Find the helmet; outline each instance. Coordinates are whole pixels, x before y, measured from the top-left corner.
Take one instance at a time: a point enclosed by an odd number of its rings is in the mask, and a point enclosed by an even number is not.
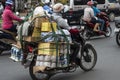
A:
[[[87,4],[88,6],[92,6],[93,4],[93,2],[92,1],[88,1]]]
[[[13,5],[13,1],[12,0],[8,0],[4,3],[11,5]]]
[[[97,1],[93,1],[93,6],[95,6],[96,7],[98,3]]]
[[[42,0],[40,1],[44,4],[50,3],[50,0]]]
[[[64,9],[64,5],[60,3],[56,3],[53,7],[53,11],[55,12],[59,12],[63,10]]]
[[[68,10],[70,9],[68,5],[64,5],[64,12],[70,11]]]

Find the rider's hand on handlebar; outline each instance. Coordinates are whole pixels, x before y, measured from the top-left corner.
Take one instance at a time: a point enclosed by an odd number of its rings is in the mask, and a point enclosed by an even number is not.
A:
[[[76,27],[75,29],[71,29],[68,31],[72,34],[78,34],[79,32],[79,31]]]
[[[24,20],[19,21],[20,24],[26,21]]]

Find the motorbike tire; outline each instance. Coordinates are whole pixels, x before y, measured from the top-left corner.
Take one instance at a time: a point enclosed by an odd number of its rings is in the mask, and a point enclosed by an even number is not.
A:
[[[93,69],[95,67],[97,60],[97,53],[93,46],[91,44],[87,43],[82,47],[81,52],[80,61],[80,65],[79,65],[81,69],[85,71],[89,71]],[[84,66],[84,61],[86,63]],[[91,63],[91,64],[89,67],[88,65]],[[88,64],[87,66],[85,65]],[[93,58],[92,56],[93,54]]]
[[[119,47],[120,45],[120,33],[119,31],[116,35],[116,42]]]
[[[0,56],[2,54],[3,50],[0,49]]]
[[[110,37],[112,33],[112,29],[109,25],[109,27],[107,27],[107,32],[105,33],[105,37]]]
[[[33,67],[35,66],[35,60],[34,58],[29,67],[29,71],[30,75],[33,80],[49,80],[50,77],[46,72],[47,76],[46,77],[41,79],[36,76],[33,71]],[[43,72],[39,72],[38,74],[45,75],[43,73]],[[39,76],[40,75],[38,75],[38,76]]]

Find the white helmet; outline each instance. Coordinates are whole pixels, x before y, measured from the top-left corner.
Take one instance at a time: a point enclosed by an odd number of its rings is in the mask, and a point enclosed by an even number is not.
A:
[[[55,12],[59,12],[63,10],[64,9],[64,5],[60,3],[58,3],[54,5],[53,8],[54,13]]]
[[[42,3],[45,4],[50,2],[50,0],[41,0]]]
[[[64,5],[64,12],[70,11],[68,10],[70,9],[68,5]]]

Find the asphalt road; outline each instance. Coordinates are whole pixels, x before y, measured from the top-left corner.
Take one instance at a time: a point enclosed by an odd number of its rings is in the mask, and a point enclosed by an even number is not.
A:
[[[98,56],[98,60],[96,65],[93,70],[88,72],[84,72],[83,70],[79,68],[76,72],[70,73],[61,73],[56,75],[51,78],[51,80],[120,80],[120,47],[118,47],[115,40],[115,36],[114,31],[111,36],[112,37],[107,38],[103,37],[99,38],[96,38],[91,40],[90,39],[91,45],[92,43],[97,52]],[[1,56],[0,57],[0,80],[32,80],[29,74],[29,73],[28,69],[24,69],[24,67],[19,63],[13,62],[13,61],[9,59],[9,53],[5,53]],[[115,28],[114,23],[111,23],[112,30],[113,29]]]

